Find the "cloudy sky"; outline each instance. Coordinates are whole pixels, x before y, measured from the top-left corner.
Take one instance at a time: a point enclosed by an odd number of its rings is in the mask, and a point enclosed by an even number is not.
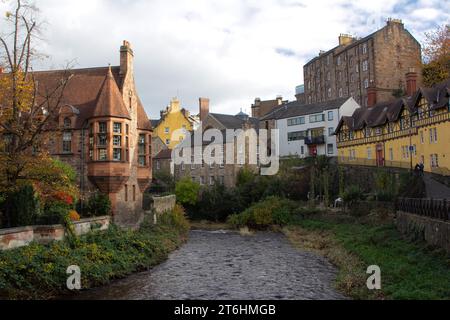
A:
[[[75,60],[77,67],[105,66],[109,63],[117,66],[119,58],[119,46],[124,39],[131,41],[135,54],[135,66],[136,80],[140,95],[150,116],[154,119],[173,97],[177,96],[182,101],[182,105],[193,112],[198,111],[198,96],[210,97],[212,112],[237,113],[242,109],[249,113],[251,104],[255,97],[270,99],[280,95],[287,99],[294,99],[295,86],[303,83],[302,65],[320,52],[336,46],[338,35],[344,33],[363,36],[383,26],[388,17],[402,18],[408,30],[422,42],[424,32],[449,22],[450,0],[357,0],[183,0],[36,0],[36,4],[40,10],[40,18],[45,21],[41,50],[51,57],[44,62],[46,67],[57,68],[63,66],[65,62]],[[0,0],[0,6],[3,10],[9,1]]]

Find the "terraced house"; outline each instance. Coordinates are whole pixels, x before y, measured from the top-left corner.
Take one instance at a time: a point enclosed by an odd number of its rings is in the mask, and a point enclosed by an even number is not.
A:
[[[408,96],[387,102],[377,103],[372,90],[369,90],[369,106],[357,109],[351,117],[343,117],[336,131],[338,143],[339,162],[343,164],[412,168],[421,163],[425,165],[425,171],[445,175],[450,175],[450,106],[449,102],[450,84],[450,79],[438,84],[431,88],[421,88],[416,91],[415,83],[416,75],[413,71],[407,74]]]

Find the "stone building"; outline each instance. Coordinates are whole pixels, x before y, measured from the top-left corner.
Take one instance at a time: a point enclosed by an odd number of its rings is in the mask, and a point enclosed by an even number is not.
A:
[[[273,100],[266,100],[264,101],[259,98],[256,98],[254,104],[253,103],[251,107],[252,113],[252,117],[255,118],[261,118],[270,112],[274,109],[283,104],[283,98],[280,96]]]
[[[189,146],[185,146],[186,141],[178,146],[174,151],[182,153],[183,149],[190,148],[192,157],[190,163],[185,163],[174,166],[175,179],[178,180],[187,177],[204,186],[211,186],[219,183],[229,188],[236,185],[236,179],[240,170],[245,167],[258,173],[258,165],[250,163],[249,152],[249,141],[247,140],[244,147],[235,143],[228,143],[226,140],[226,130],[237,130],[241,129],[245,132],[248,130],[253,129],[257,132],[259,128],[259,123],[258,119],[253,118],[242,112],[234,116],[230,115],[213,113],[209,113],[209,100],[200,99],[200,110],[201,120],[203,125],[201,133],[209,129],[216,129],[220,131],[223,139],[223,143],[219,144],[215,141],[209,142],[202,142],[202,153],[208,147],[218,146],[214,148],[220,153],[221,158],[226,159],[226,154],[233,149],[234,159],[234,164],[222,163],[207,163],[204,158],[201,164],[196,164],[194,160],[195,151],[194,148],[194,132],[192,132],[191,138]],[[212,155],[215,156],[215,150]]]
[[[62,97],[57,123],[59,127],[56,134],[52,135],[49,142],[49,150],[51,155],[71,165],[77,172],[81,196],[85,200],[94,192],[99,191],[109,196],[112,203],[112,211],[116,224],[127,225],[136,222],[142,213],[142,204],[143,194],[151,182],[152,175],[151,164],[151,148],[152,128],[136,89],[134,78],[133,50],[128,42],[124,41],[120,49],[120,66],[70,70],[71,77]],[[44,71],[33,73],[40,90],[51,87],[53,83],[62,79],[65,74],[61,71]]]
[[[316,103],[346,97],[352,97],[362,106],[368,106],[368,97],[367,88],[374,87],[378,102],[393,100],[393,94],[401,95],[401,91],[406,91],[404,74],[413,68],[419,73],[418,86],[422,83],[421,76],[422,61],[421,56],[421,46],[418,42],[405,28],[401,20],[389,19],[386,26],[362,39],[357,39],[349,35],[340,34],[338,46],[326,52],[320,52],[319,56],[308,62],[304,67],[305,95],[306,103]]]
[[[167,176],[172,175],[173,177],[174,171],[173,173],[172,150],[170,149],[165,149],[161,151],[154,157],[153,158],[153,176],[156,177],[160,175]]]

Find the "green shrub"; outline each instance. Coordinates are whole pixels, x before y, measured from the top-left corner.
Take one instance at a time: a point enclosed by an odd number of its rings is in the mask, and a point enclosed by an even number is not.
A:
[[[15,192],[8,194],[5,199],[3,206],[3,211],[5,214],[5,219],[3,227],[11,228],[16,227],[33,225],[36,221],[36,219],[39,213],[39,202],[35,194],[33,187],[29,185],[26,185]]]
[[[262,229],[268,228],[272,225],[278,225],[283,226],[288,224],[294,220],[294,212],[298,205],[292,201],[275,197],[270,197],[262,201],[253,205],[249,208],[240,214],[236,214],[229,217],[228,222],[232,227],[237,228],[247,226],[251,228]]]
[[[86,215],[90,217],[107,216],[111,214],[111,202],[110,198],[106,195],[99,192],[92,195],[91,196],[88,201],[87,208],[88,214]]]
[[[184,206],[188,205],[189,206],[194,206],[197,204],[199,196],[200,186],[199,184],[194,182],[188,178],[184,178],[176,183],[175,192],[177,199],[178,203]]]
[[[65,217],[67,217],[71,208],[67,204],[60,202],[51,202],[46,205],[43,211],[37,218],[37,224],[42,225],[48,225],[63,224],[65,220]]]
[[[343,199],[346,205],[351,207],[351,206],[359,201],[364,199],[364,196],[362,191],[359,187],[355,185],[352,185],[347,188],[342,196]]]
[[[170,211],[163,214],[159,219],[159,223],[166,225],[172,226],[184,233],[188,232],[190,228],[190,225],[185,212],[184,208],[180,205],[176,205],[173,210]]]

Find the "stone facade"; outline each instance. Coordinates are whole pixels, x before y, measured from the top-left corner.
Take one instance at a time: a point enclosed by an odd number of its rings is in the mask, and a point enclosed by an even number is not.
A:
[[[419,87],[422,82],[421,75],[421,47],[417,40],[405,29],[403,24],[400,20],[390,19],[385,27],[362,39],[356,39],[348,35],[340,35],[339,40],[339,46],[327,52],[323,52],[304,66],[305,93],[306,103],[312,103],[332,100],[343,97],[352,97],[362,106],[368,106],[368,87],[375,87],[376,100],[380,102],[391,100],[395,91],[401,89],[406,90],[404,75],[412,69],[419,73],[418,83]]]
[[[283,98],[280,96],[273,100],[269,100],[263,101],[259,98],[256,98],[254,104],[253,103],[251,107],[252,113],[252,117],[255,118],[261,118],[278,107],[284,103]]]
[[[62,241],[65,237],[65,228],[61,225],[54,225],[50,226],[32,226],[0,230],[0,250],[8,250],[26,246],[34,242],[42,244],[47,244],[53,241]],[[110,227],[111,218],[107,216],[105,217],[98,217],[86,219],[83,219],[74,223],[75,233],[79,236],[87,234],[93,230],[102,231],[106,230]]]
[[[447,221],[443,221],[408,213],[402,212],[397,212],[396,224],[399,231],[408,236],[415,238],[415,240],[424,240],[430,245],[443,248],[446,252],[450,254],[450,223]]]
[[[71,76],[62,98],[61,107],[56,123],[57,130],[52,132],[48,147],[51,155],[69,164],[76,170],[82,200],[86,199],[93,193],[99,191],[110,196],[114,221],[120,225],[132,224],[139,220],[143,213],[142,205],[143,194],[150,184],[152,175],[151,160],[152,127],[138,95],[134,80],[134,54],[129,43],[125,40],[120,49],[120,66],[70,70]],[[51,83],[63,75],[58,71],[45,71],[34,73],[40,88]]]

